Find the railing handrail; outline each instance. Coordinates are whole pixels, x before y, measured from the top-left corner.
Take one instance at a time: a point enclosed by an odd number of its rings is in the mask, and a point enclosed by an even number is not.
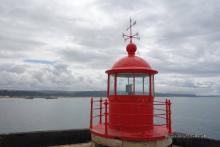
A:
[[[135,103],[129,102],[111,102],[111,104],[118,105],[122,105],[120,104],[127,105],[152,105],[152,102],[145,102],[147,103],[139,102]],[[153,105],[164,105],[167,103],[163,102],[159,102],[161,103],[155,102],[153,102]]]
[[[123,124],[123,126],[130,127],[150,127],[153,125],[147,125],[139,124],[141,125],[133,124],[135,125],[131,124],[133,125],[127,124]],[[167,124],[156,124],[153,126],[164,126]],[[122,124],[114,124],[108,123],[111,124],[113,126],[119,126]]]
[[[171,126],[171,104],[170,100],[166,99],[165,102],[159,101],[153,101],[153,104],[154,106],[161,105],[165,106],[165,109],[152,107],[154,108],[152,109],[159,111],[157,112],[161,111],[164,113],[158,113],[152,114],[148,113],[140,114],[123,114],[119,113],[111,114],[112,115],[126,116],[133,117],[142,115],[143,116],[152,116],[155,118],[160,118],[167,121],[165,122],[167,123],[158,123],[154,122],[153,125],[142,125],[144,124],[138,125],[131,125],[123,124],[123,126],[130,127],[138,127],[157,126],[166,126],[168,130],[169,133],[172,133]],[[109,102],[107,98],[103,100],[101,97],[100,100],[95,100],[92,98],[91,97],[91,101],[90,118],[90,127],[92,130],[93,123],[93,119],[99,117],[99,123],[105,125],[105,133],[107,136],[108,132],[108,125],[110,124],[108,121],[108,117],[109,113],[108,112],[109,107]],[[118,103],[113,103],[116,104],[130,104],[135,105],[133,104],[140,105],[145,105],[152,104],[152,102],[143,104],[144,103],[132,103],[124,102],[126,103],[120,102]],[[97,115],[93,116],[93,111],[96,111],[94,110],[99,110],[99,115]],[[99,107],[96,106],[94,109],[94,105],[95,103],[99,103]],[[111,125],[115,126],[119,126],[122,124],[111,124]],[[104,122],[102,122],[102,118],[104,117]],[[102,111],[103,110],[105,111]]]
[[[150,114],[151,113],[149,113],[135,114],[137,113],[132,114],[128,114],[116,113],[111,113],[111,115],[115,115],[128,116],[142,116],[140,115],[147,116],[155,116],[162,115],[166,115],[166,113]]]

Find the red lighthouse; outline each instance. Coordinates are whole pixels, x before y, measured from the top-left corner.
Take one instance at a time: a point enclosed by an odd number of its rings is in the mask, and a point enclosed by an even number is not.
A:
[[[171,127],[171,118],[170,99],[163,102],[154,100],[155,95],[154,90],[154,75],[158,73],[156,70],[152,69],[148,62],[141,58],[135,55],[137,49],[136,45],[132,41],[133,38],[139,39],[138,33],[132,35],[132,27],[137,23],[130,20],[129,33],[129,35],[123,34],[125,40],[129,39],[130,41],[126,48],[128,55],[117,61],[111,68],[105,72],[108,74],[107,93],[107,99],[91,99],[90,129],[92,136],[92,142],[93,146],[99,145],[112,146],[119,146],[123,147],[130,146],[144,146],[148,147],[155,146],[155,147],[159,146],[163,147],[168,146],[172,143],[170,136],[172,132]]]

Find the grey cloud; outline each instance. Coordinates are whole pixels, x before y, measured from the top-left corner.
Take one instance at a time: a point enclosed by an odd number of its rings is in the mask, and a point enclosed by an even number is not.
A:
[[[215,77],[209,78],[196,76],[192,77],[191,75],[173,74],[167,73],[166,74],[162,74],[158,76],[156,76],[156,91],[158,91],[158,88],[160,92],[172,92],[185,93],[189,93],[201,95],[217,95],[219,91],[218,89],[219,87],[220,77]],[[169,85],[169,89],[165,88]]]
[[[74,4],[75,2],[60,1],[6,0],[2,0],[0,4],[0,76],[3,77],[0,81],[0,88],[16,88],[31,89],[63,89],[74,90],[78,88],[95,90],[102,89],[106,81],[104,71],[112,66],[117,59],[126,55],[125,46],[120,35],[128,25],[129,16],[137,20],[137,25],[134,29],[140,33],[141,37],[141,41],[137,43],[139,52],[142,52],[141,56],[148,61],[155,69],[159,70],[157,90],[166,91],[173,90],[170,87],[179,92],[203,93],[211,89],[210,93],[219,93],[219,86],[220,44],[220,32],[219,28],[220,24],[219,16],[220,12],[220,3],[216,0],[204,1],[206,0],[184,1],[146,1],[142,0],[136,1],[96,1],[85,4]],[[22,61],[29,59],[56,61],[53,65],[29,64]]]
[[[20,65],[5,64],[1,64],[0,66],[1,72],[11,72],[12,73],[21,74],[25,71],[25,67]]]
[[[0,36],[0,40],[1,48],[4,49],[10,50],[14,51],[15,50],[19,52],[19,51],[23,50],[27,50],[33,48],[39,47],[45,44],[42,42],[37,41],[33,40],[30,40],[18,38],[12,38]]]
[[[218,67],[220,63],[219,57],[220,51],[220,46],[219,42],[220,32],[219,28],[220,22],[218,18],[220,13],[219,14],[219,10],[220,4],[216,1],[177,1],[173,2],[163,2],[161,3],[164,8],[165,13],[160,15],[160,23],[154,24],[158,29],[154,33],[154,42],[156,45],[157,49],[152,49],[149,53],[150,56],[157,68],[161,69],[164,73],[171,73],[188,74],[193,76],[195,75],[207,77],[210,76],[218,76],[220,72]]]
[[[110,68],[115,61],[119,58],[120,54],[117,54],[116,51],[112,51],[112,49],[106,53],[105,51],[102,51],[102,47],[100,50],[99,48],[95,49],[91,48],[89,49],[86,47],[82,47],[80,48],[67,48],[63,49],[59,52],[60,56],[61,54],[62,60],[66,60],[72,62],[77,63],[82,65],[81,68],[88,68],[99,69],[103,69],[103,72],[106,68]],[[117,50],[121,50],[123,49],[119,49]]]
[[[14,64],[16,65],[4,65],[4,69],[0,72],[0,76],[5,78],[1,78],[0,83],[1,87],[0,88],[17,89],[26,89],[30,90],[33,89],[38,90],[43,88],[48,89],[57,89],[55,90],[64,89],[70,89],[72,83],[77,81],[75,77],[73,75],[68,69],[67,65],[58,64],[54,65],[46,65],[36,68],[36,66],[34,65],[28,65],[26,64],[22,65],[18,65]]]

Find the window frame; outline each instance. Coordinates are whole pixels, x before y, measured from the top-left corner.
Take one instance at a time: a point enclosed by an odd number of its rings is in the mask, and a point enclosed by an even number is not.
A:
[[[143,73],[118,73],[114,74],[108,74],[108,82],[107,95],[110,96],[141,96],[154,96],[155,94],[154,89],[155,91],[154,84],[154,76],[153,74]],[[117,75],[121,75],[124,74],[131,75],[133,76],[128,76],[128,78],[133,77],[132,95],[127,94],[119,94],[117,93],[118,89],[118,78],[121,77]],[[143,94],[137,94],[136,91],[135,86],[136,88],[136,79],[138,76],[136,75],[138,75],[142,74],[146,76],[143,76],[142,85],[143,88],[141,92],[139,92]],[[147,76],[148,80],[148,85],[146,88],[145,82]],[[114,90],[112,91],[111,92],[111,87],[113,83],[114,85],[112,89]],[[113,77],[113,81],[111,81],[111,77]],[[149,88],[147,92],[147,87]],[[129,84],[129,83],[130,82],[126,83]],[[126,89],[125,92],[126,93]],[[149,94],[146,94],[147,93]]]

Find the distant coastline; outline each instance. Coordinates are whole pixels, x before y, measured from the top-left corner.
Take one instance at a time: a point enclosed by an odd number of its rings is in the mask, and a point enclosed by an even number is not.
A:
[[[24,98],[29,99],[38,98],[55,99],[61,97],[69,98],[74,97],[106,97],[106,91],[51,91],[43,90],[35,91],[17,90],[0,90],[0,98]],[[218,96],[209,95],[205,96],[200,96],[193,94],[185,94],[167,93],[156,93],[156,97],[220,97]]]

